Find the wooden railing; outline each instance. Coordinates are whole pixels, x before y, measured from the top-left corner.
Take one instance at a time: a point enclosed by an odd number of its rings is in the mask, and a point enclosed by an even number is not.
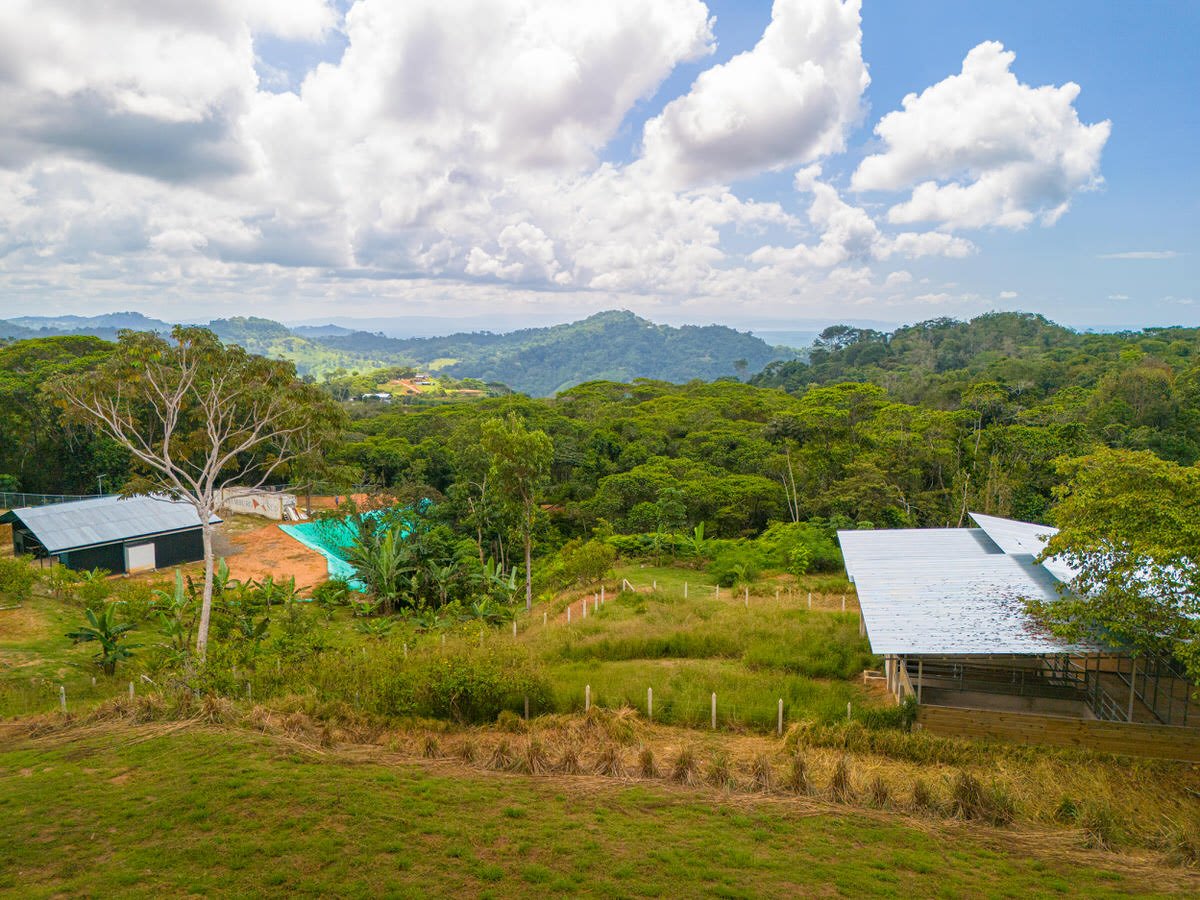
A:
[[[918,708],[916,723],[918,727],[940,736],[998,740],[1013,743],[1038,743],[1133,756],[1200,762],[1200,728],[1088,720],[1002,711],[923,705]]]

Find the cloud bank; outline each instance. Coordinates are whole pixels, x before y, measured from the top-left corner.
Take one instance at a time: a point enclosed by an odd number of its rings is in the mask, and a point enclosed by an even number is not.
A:
[[[864,118],[868,68],[863,59],[860,0],[777,0],[757,44],[722,63],[706,64],[715,47],[714,20],[701,0],[613,0],[599,5],[527,0],[355,0],[343,14],[327,0],[35,2],[0,8],[0,97],[7,119],[0,136],[0,289],[15,302],[154,298],[157,304],[225,302],[276,314],[316,313],[348,298],[377,311],[415,301],[507,308],[565,296],[582,308],[606,306],[632,296],[694,309],[801,310],[808,304],[930,294],[894,263],[931,256],[960,258],[979,252],[978,240],[950,232],[1056,222],[1078,192],[1101,184],[1099,164],[1110,123],[1082,125],[1074,109],[1077,85],[1029,87],[1012,74],[1014,55],[993,42],[971,49],[959,72],[913,96],[874,125],[882,147],[855,168],[848,187],[885,203],[850,203],[821,167],[844,156]],[[265,46],[307,46],[327,54],[284,91],[260,53]],[[757,175],[796,168],[795,196],[759,198],[745,185]],[[688,89],[672,99],[656,95],[681,66],[701,67]],[[631,134],[631,152],[610,152]]]

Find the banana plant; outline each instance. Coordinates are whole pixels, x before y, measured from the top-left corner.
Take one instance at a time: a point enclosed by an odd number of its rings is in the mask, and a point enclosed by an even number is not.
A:
[[[165,647],[176,656],[185,656],[192,645],[196,623],[196,611],[186,587],[182,571],[176,568],[174,587],[172,591],[154,590],[153,596],[161,633],[166,639]]]
[[[92,657],[96,664],[107,675],[114,675],[118,663],[128,660],[133,656],[133,650],[141,646],[140,644],[128,644],[122,642],[125,635],[135,629],[132,623],[118,623],[115,618],[115,604],[108,604],[98,611],[89,608],[84,611],[88,622],[65,635],[77,644],[89,642],[99,642],[100,650]]]

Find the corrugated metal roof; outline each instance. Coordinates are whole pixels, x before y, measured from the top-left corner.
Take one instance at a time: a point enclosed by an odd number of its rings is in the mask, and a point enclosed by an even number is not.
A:
[[[1064,643],[1036,626],[1023,611],[1023,599],[1054,599],[1059,596],[1055,579],[1045,567],[1035,564],[1031,553],[1008,553],[983,529],[911,529],[838,532],[848,572],[855,583],[872,651],[878,654],[932,655],[1045,654],[1087,651],[1097,647]]]
[[[49,553],[58,553],[83,547],[107,544],[157,534],[199,527],[200,519],[192,505],[160,496],[153,495],[128,498],[112,496],[39,507],[29,507],[12,510],[4,516],[5,520],[18,519],[29,528]],[[210,521],[221,522],[220,518],[214,515]]]
[[[971,512],[971,517],[1006,554],[1028,554],[1036,557],[1043,551],[1050,538],[1059,532],[1052,526],[1030,523]],[[1041,564],[1062,582],[1071,582],[1079,572],[1060,557],[1052,557]]]

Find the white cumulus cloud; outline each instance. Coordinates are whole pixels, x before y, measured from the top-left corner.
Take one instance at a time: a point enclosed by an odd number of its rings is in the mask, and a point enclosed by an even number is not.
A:
[[[1016,55],[991,40],[972,49],[965,58],[961,72],[903,100],[902,109],[885,115],[874,129],[886,149],[863,160],[851,178],[854,191],[913,189],[909,199],[891,206],[888,221],[898,224],[925,222],[948,228],[1024,227],[1036,219],[1051,225],[1067,210],[1073,193],[1100,185],[1100,155],[1111,131],[1108,120],[1090,125],[1081,124],[1073,104],[1080,91],[1078,84],[1034,87],[1021,83],[1010,69]]]
[[[687,94],[670,102],[660,115],[644,123],[644,162],[668,184],[683,185],[727,183],[741,176],[815,159],[843,150],[847,129],[860,119],[862,94],[870,81],[861,51],[860,0],[775,0],[770,24],[755,47],[701,73]]]

